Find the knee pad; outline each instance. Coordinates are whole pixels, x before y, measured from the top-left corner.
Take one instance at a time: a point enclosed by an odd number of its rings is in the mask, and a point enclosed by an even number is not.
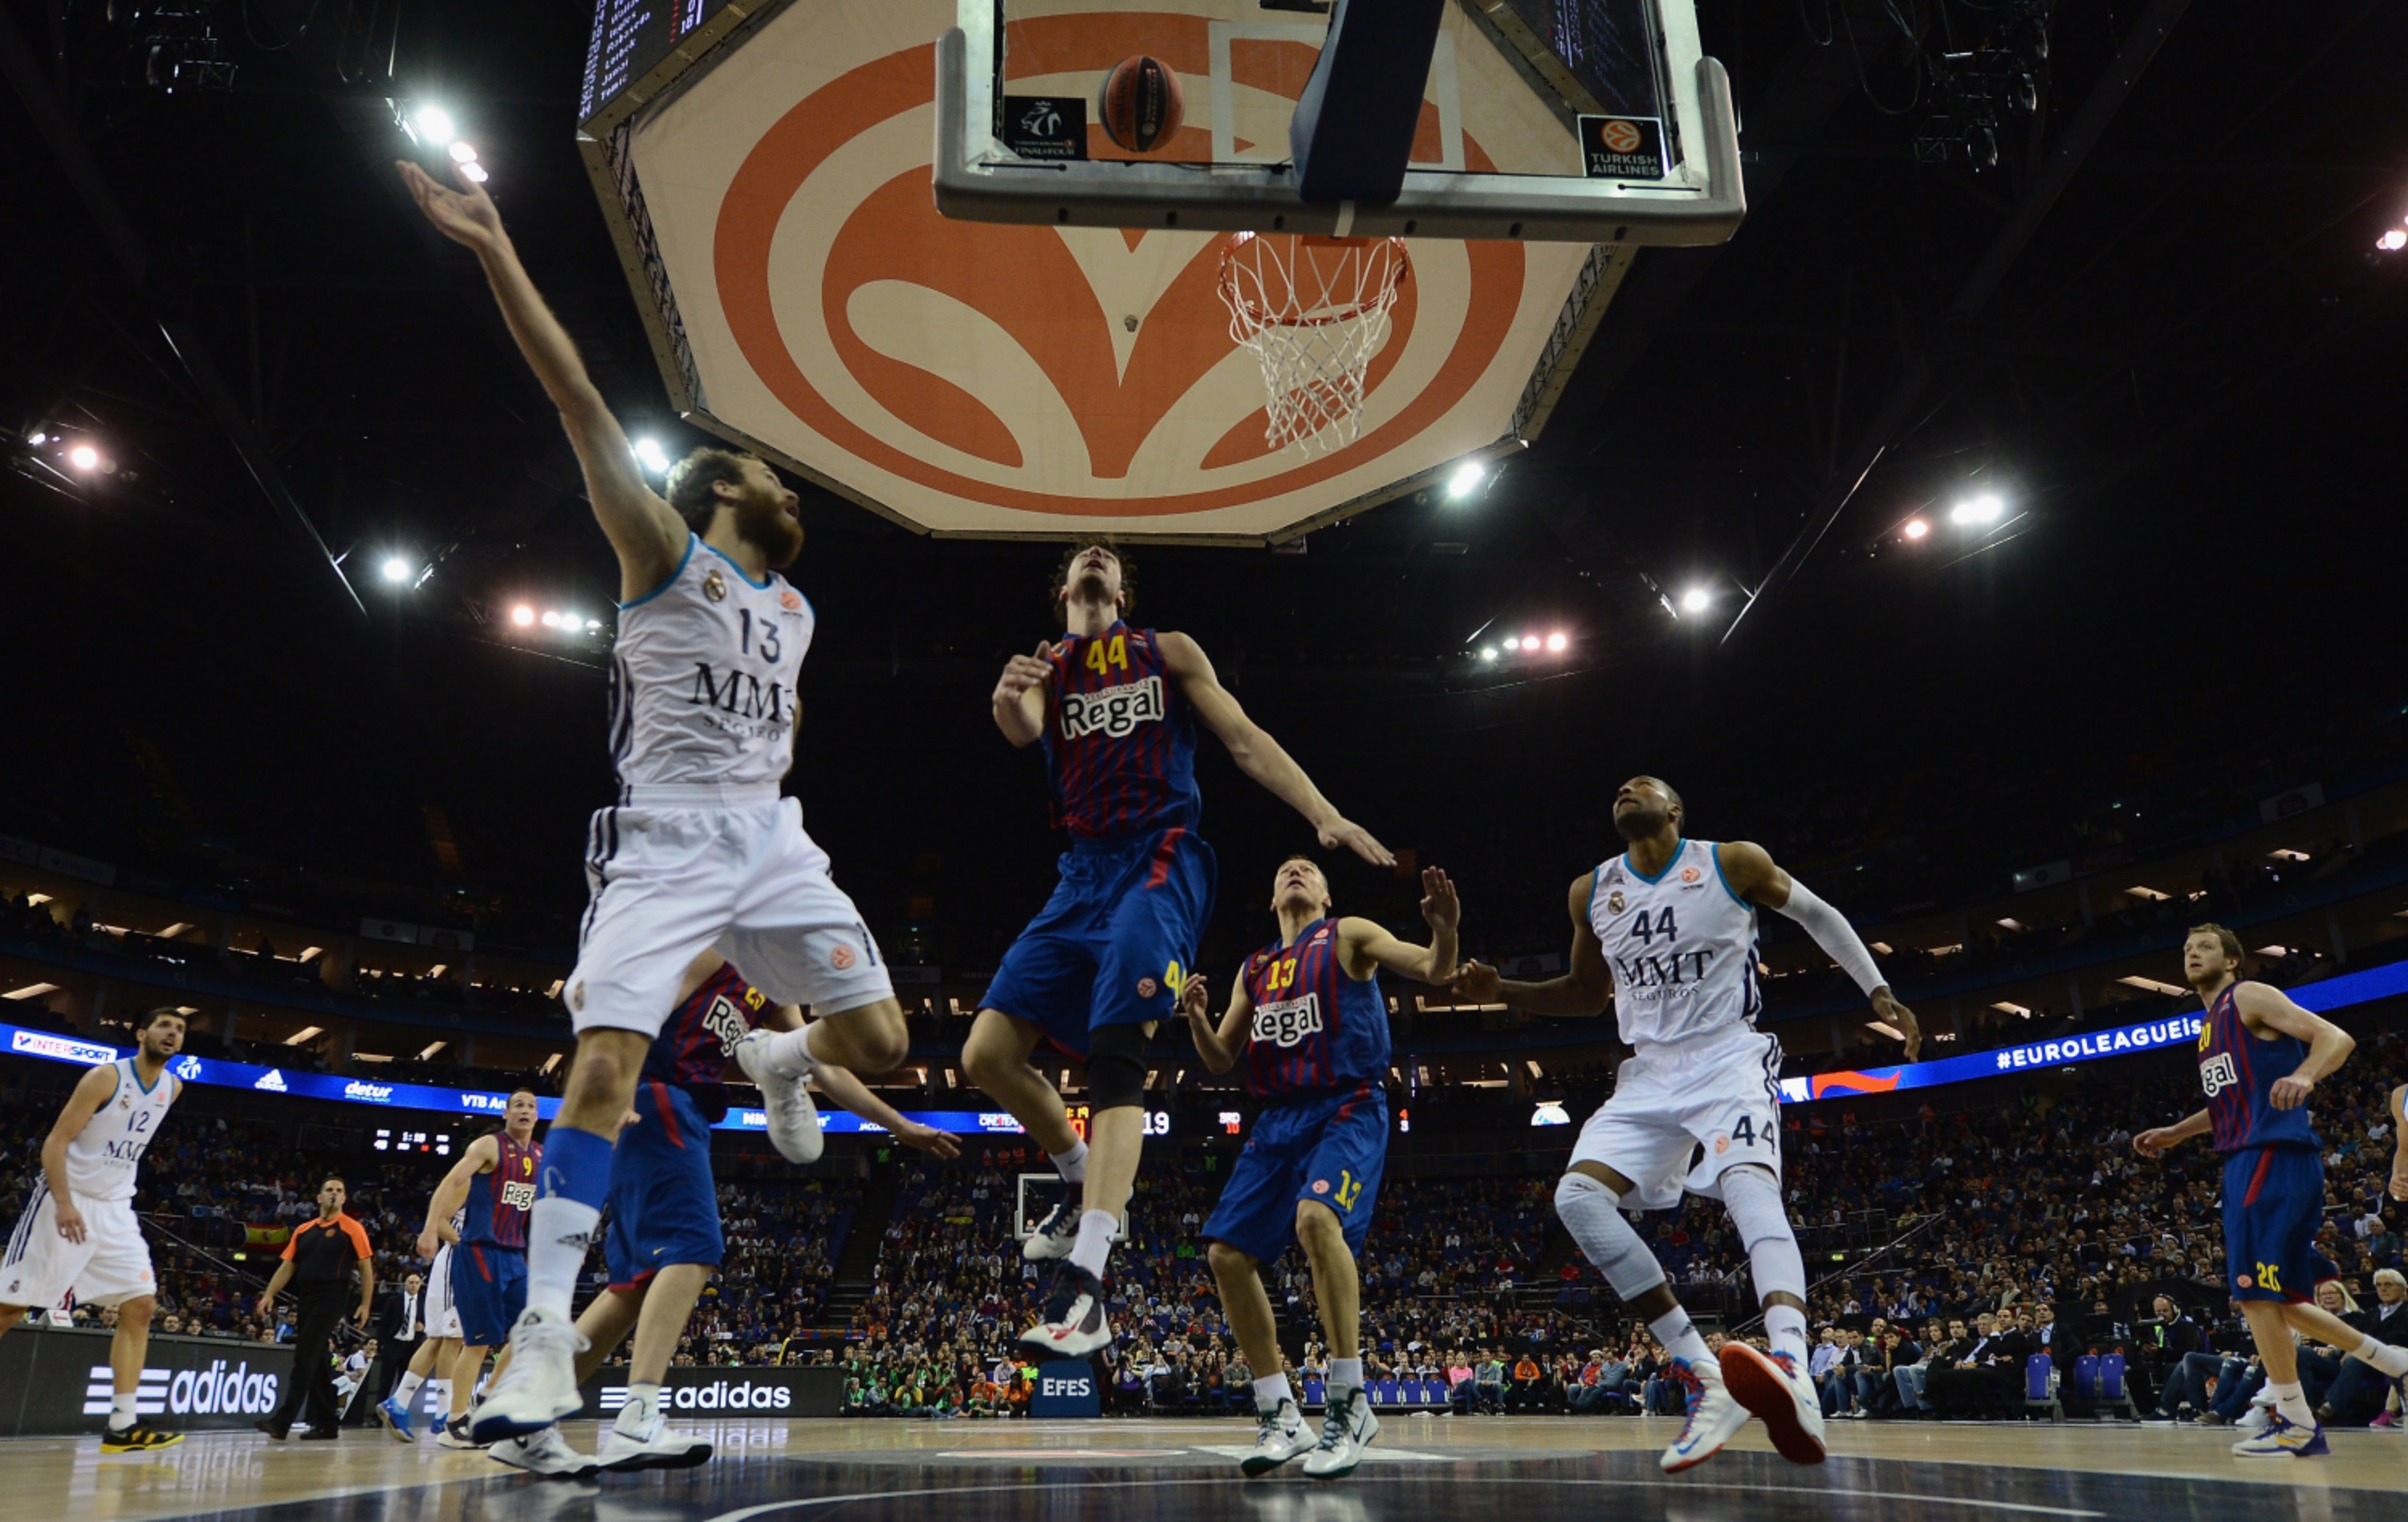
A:
[[[1585,1172],[1569,1171],[1559,1180],[1553,1200],[1559,1214],[1567,1206],[1581,1200],[1600,1197],[1608,1206],[1618,1210],[1620,1196],[1609,1186]]]
[[[1140,1024],[1105,1026],[1092,1034],[1086,1067],[1091,1106],[1095,1112],[1125,1107],[1142,1108],[1147,1068],[1145,1055],[1146,1035]]]
[[[1571,1171],[1560,1179],[1555,1199],[1558,1215],[1582,1250],[1599,1270],[1616,1295],[1627,1302],[1668,1282],[1666,1274],[1641,1239],[1618,1211],[1619,1196],[1606,1185],[1583,1172]]]
[[[1742,1164],[1725,1171],[1719,1178],[1719,1192],[1745,1247],[1752,1252],[1766,1242],[1795,1239],[1777,1181],[1766,1170]]]

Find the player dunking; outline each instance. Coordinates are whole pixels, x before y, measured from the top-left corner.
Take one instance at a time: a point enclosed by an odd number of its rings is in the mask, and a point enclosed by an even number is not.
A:
[[[1390,1036],[1376,973],[1382,969],[1428,984],[1445,984],[1455,971],[1459,905],[1455,886],[1438,868],[1424,869],[1422,914],[1432,934],[1427,947],[1409,945],[1367,918],[1332,918],[1328,883],[1315,862],[1295,855],[1277,869],[1272,902],[1281,938],[1247,959],[1217,1027],[1208,1013],[1206,979],[1194,975],[1182,987],[1181,1004],[1206,1066],[1218,1074],[1245,1059],[1247,1091],[1267,1101],[1202,1232],[1226,1315],[1252,1370],[1260,1423],[1255,1443],[1240,1467],[1248,1477],[1263,1474],[1302,1453],[1308,1476],[1334,1479],[1351,1473],[1380,1429],[1364,1386],[1356,1258],[1368,1235],[1383,1170],[1389,1124],[1383,1083],[1389,1069]],[[1283,1371],[1272,1306],[1259,1273],[1295,1240],[1304,1248],[1330,1354],[1325,1420],[1317,1441],[1308,1430]]]
[[[1498,999],[1541,1015],[1594,1015],[1612,999],[1621,1041],[1634,1048],[1609,1099],[1584,1125],[1555,1199],[1560,1219],[1617,1295],[1648,1321],[1687,1393],[1688,1421],[1660,1462],[1675,1473],[1711,1458],[1753,1413],[1765,1421],[1777,1450],[1796,1463],[1820,1463],[1826,1455],[1819,1396],[1809,1376],[1804,1263],[1782,1199],[1777,1038],[1754,1028],[1762,1002],[1756,976],[1757,905],[1797,920],[1867,996],[1875,1014],[1903,1037],[1910,1061],[1921,1045],[1914,1016],[1891,996],[1865,945],[1845,920],[1751,843],[1684,840],[1683,800],[1663,781],[1639,776],[1617,790],[1612,816],[1627,850],[1573,883],[1568,902],[1574,929],[1569,973],[1543,984],[1505,983],[1486,965],[1466,964],[1456,986],[1483,1003]],[[1772,1356],[1733,1340],[1714,1357],[1677,1301],[1665,1272],[1620,1211],[1676,1206],[1683,1188],[1724,1202],[1749,1253]]]
[[[79,1300],[117,1306],[119,1317],[111,1346],[112,1404],[100,1446],[107,1454],[163,1448],[183,1441],[181,1435],[147,1427],[137,1418],[136,1399],[157,1299],[150,1255],[132,1206],[139,1161],[181,1090],[182,1083],[165,1070],[181,1046],[187,1022],[174,1008],[160,1008],[144,1016],[133,1055],[92,1069],[79,1080],[41,1147],[42,1173],[0,1260],[0,1335],[16,1327],[30,1308],[57,1306],[72,1293]]]
[[[1127,565],[1111,546],[1089,541],[1067,554],[1052,593],[1067,636],[1009,664],[991,696],[994,721],[1015,747],[1042,741],[1051,777],[1054,821],[1072,838],[1054,896],[1003,958],[966,1044],[962,1063],[970,1079],[1015,1116],[1082,1195],[1080,1208],[1058,1204],[1023,1247],[1029,1260],[1066,1259],[1039,1324],[1021,1339],[1037,1357],[1081,1357],[1111,1342],[1102,1285],[1111,1233],[1131,1192],[1141,1149],[1146,1036],[1172,1013],[1215,892],[1215,857],[1196,833],[1201,805],[1193,767],[1198,720],[1220,739],[1240,769],[1306,817],[1325,847],[1344,847],[1378,866],[1393,862],[1385,847],[1337,811],[1277,742],[1248,718],[1189,636],[1130,626]],[[1082,1142],[1054,1087],[1028,1060],[1040,1038],[1085,1057],[1091,1102],[1090,1140]]]
[[[544,1147],[532,1136],[539,1115],[537,1095],[522,1088],[507,1098],[502,1129],[473,1140],[434,1191],[415,1250],[422,1258],[448,1257],[451,1308],[459,1319],[462,1344],[449,1370],[449,1409],[438,1441],[448,1446],[471,1446],[466,1425],[469,1404],[489,1353],[504,1345],[525,1303],[527,1220],[535,1199]],[[458,1218],[452,1252],[441,1254],[443,1224]]]
[[[762,1087],[774,1135],[795,1144],[817,1125],[806,1084],[814,1060],[882,1073],[907,1054],[906,1027],[877,945],[780,785],[792,762],[799,668],[815,625],[810,604],[777,574],[802,548],[797,498],[760,459],[714,449],[696,450],[669,472],[666,501],[644,484],[628,442],[566,334],[530,281],[485,191],[465,179],[452,191],[407,164],[401,174],[422,210],[441,233],[476,253],[515,341],[555,407],[579,459],[594,511],[620,563],[621,617],[611,668],[609,740],[622,787],[619,803],[593,816],[586,860],[593,895],[565,998],[579,1039],[576,1057],[551,1131],[529,1227],[527,1308],[511,1333],[512,1360],[471,1415],[472,1437],[483,1443],[538,1431],[581,1408],[573,1368],[584,1342],[570,1321],[570,1293],[609,1189],[613,1142],[634,1098],[640,1068],[695,955],[715,946],[776,1000],[811,1004],[824,1017],[750,1054],[745,1070]]]
[[[2408,1400],[2408,1351],[2363,1334],[2312,1301],[2316,1283],[2340,1276],[2338,1267],[2315,1248],[2326,1192],[2318,1140],[2306,1105],[2315,1084],[2341,1066],[2355,1047],[2353,1037],[2267,984],[2239,980],[2243,948],[2233,930],[2210,923],[2190,930],[2184,946],[2185,977],[2207,1007],[2198,1046],[2198,1066],[2208,1105],[2174,1126],[2143,1131],[2132,1140],[2136,1151],[2152,1160],[2181,1141],[2206,1133],[2225,1163],[2221,1192],[2229,1292],[2239,1303],[2252,1333],[2276,1408],[2266,1429],[2232,1445],[2237,1457],[2288,1457],[2326,1455],[2329,1445],[2300,1383],[2294,1330],[2355,1356],[2398,1384]]]

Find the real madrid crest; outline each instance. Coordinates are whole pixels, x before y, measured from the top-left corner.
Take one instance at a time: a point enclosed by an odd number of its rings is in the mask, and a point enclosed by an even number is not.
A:
[[[713,603],[723,602],[727,595],[726,584],[720,571],[711,567],[703,579],[702,589],[707,598]]]
[[[1609,912],[1617,915],[1623,912],[1626,907],[1625,896],[1618,890],[1610,895],[1607,903]]]

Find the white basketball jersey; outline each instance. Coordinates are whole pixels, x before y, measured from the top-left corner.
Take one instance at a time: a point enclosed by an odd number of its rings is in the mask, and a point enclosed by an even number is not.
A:
[[[70,1191],[79,1199],[127,1200],[135,1196],[138,1163],[180,1089],[180,1081],[163,1070],[156,1084],[146,1090],[135,1070],[135,1059],[128,1057],[115,1061],[116,1084],[113,1093],[65,1147],[65,1177]]]
[[[765,584],[750,582],[736,562],[690,534],[683,560],[661,588],[623,607],[610,677],[609,731],[614,765],[624,786],[706,783],[727,785],[778,784],[791,766],[797,706],[796,677],[816,624],[810,603],[773,571]]]
[[[1612,968],[1617,1022],[1622,1041],[1635,1046],[1679,1041],[1724,1027],[1753,1024],[1762,1005],[1756,969],[1758,939],[1756,909],[1731,892],[1719,869],[1713,842],[1684,840],[1659,876],[1645,878],[1631,866],[1627,853],[1598,868],[1589,911],[1590,922]]]

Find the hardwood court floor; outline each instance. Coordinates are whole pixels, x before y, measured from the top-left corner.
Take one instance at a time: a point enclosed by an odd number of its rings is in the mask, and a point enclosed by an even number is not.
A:
[[[1383,1522],[1512,1515],[1512,1522],[1591,1522],[1601,1514],[1636,1519],[1986,1518],[1999,1522],[2086,1518],[2238,1516],[2271,1503],[2313,1522],[2398,1522],[2408,1515],[2408,1437],[2362,1430],[2332,1434],[2333,1456],[2307,1461],[2234,1459],[2229,1430],[2068,1425],[1833,1424],[1831,1462],[1810,1470],[1780,1461],[1753,1429],[1711,1464],[1678,1478],[1660,1475],[1654,1456],[1676,1430],[1670,1419],[1389,1417],[1368,1462],[1350,1480],[1322,1485],[1290,1472],[1246,1483],[1233,1467],[1253,1429],[1241,1421],[933,1422],[830,1420],[685,1424],[719,1441],[719,1457],[696,1470],[570,1484],[532,1480],[473,1453],[397,1443],[375,1431],[348,1431],[337,1444],[274,1443],[253,1433],[202,1433],[158,1454],[101,1457],[93,1438],[0,1442],[0,1522],[149,1522],[214,1514],[234,1522],[671,1522],[811,1516],[842,1504],[845,1522]],[[570,1443],[590,1453],[599,1438],[592,1424],[571,1424]]]

